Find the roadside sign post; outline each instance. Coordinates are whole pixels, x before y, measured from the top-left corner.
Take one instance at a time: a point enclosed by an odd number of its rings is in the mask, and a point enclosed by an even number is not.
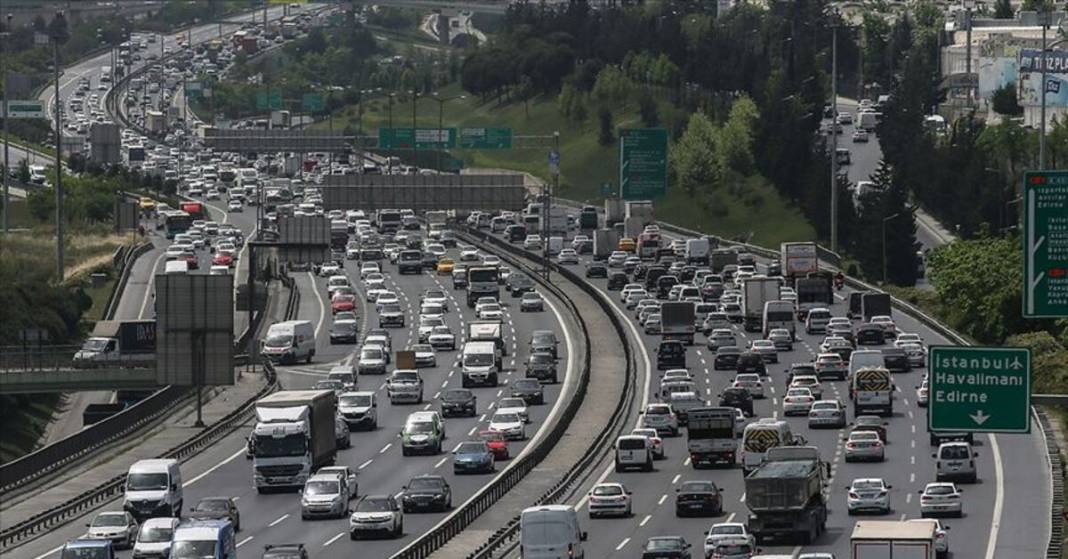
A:
[[[619,167],[620,197],[627,200],[660,198],[666,194],[667,182],[668,137],[666,129],[657,128],[655,129],[625,129],[621,131],[619,149],[620,158]]]
[[[929,351],[928,428],[933,431],[1008,433],[1030,433],[1030,350],[1023,348],[953,346],[932,346]]]
[[[474,128],[459,128],[459,147],[462,149],[480,149],[484,150],[497,149],[512,149],[512,131],[510,128],[490,127],[476,127]]]
[[[3,113],[5,116],[9,114],[11,119],[42,119],[47,118],[47,116],[43,102],[38,100],[11,100],[6,102],[6,109]]]
[[[1027,318],[1047,318],[1068,317],[1068,171],[1036,171],[1026,173],[1023,187],[1024,207],[1024,263],[1023,316]]]

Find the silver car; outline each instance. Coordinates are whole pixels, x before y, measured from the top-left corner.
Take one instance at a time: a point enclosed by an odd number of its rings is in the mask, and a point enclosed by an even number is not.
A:
[[[117,512],[101,512],[87,525],[88,529],[85,537],[89,539],[105,539],[110,540],[115,548],[129,548],[133,546],[138,534],[138,523],[129,512],[121,511]]]
[[[841,428],[846,425],[846,413],[841,403],[835,400],[819,400],[813,403],[808,414],[808,424],[809,428],[823,427],[830,427]]]
[[[861,478],[853,480],[852,484],[847,489],[847,510],[850,515],[860,512],[873,512],[888,514],[891,509],[889,492],[892,486],[886,484],[882,478]]]
[[[885,457],[885,449],[878,433],[873,431],[855,431],[850,434],[845,446],[845,462],[864,461],[875,461],[882,462]]]

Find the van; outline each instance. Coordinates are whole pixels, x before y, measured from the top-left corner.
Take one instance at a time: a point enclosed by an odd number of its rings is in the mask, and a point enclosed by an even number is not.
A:
[[[180,525],[174,532],[169,559],[237,559],[233,525],[227,520],[193,521]]]
[[[618,438],[615,445],[615,472],[621,472],[628,468],[637,467],[645,471],[652,471],[653,463],[652,444],[647,436],[641,435],[626,435]]]
[[[402,443],[402,456],[408,456],[419,453],[439,454],[442,450],[443,440],[445,436],[445,425],[439,413],[435,411],[412,412],[407,418],[404,427],[401,432]]]
[[[814,308],[809,311],[805,320],[805,327],[806,333],[811,334],[825,333],[828,324],[832,316],[830,311],[825,308]]]
[[[89,539],[85,537],[68,541],[63,547],[59,555],[60,559],[115,559],[115,553],[111,541],[103,539]]]
[[[975,483],[977,479],[977,473],[975,459],[978,455],[968,442],[947,442],[941,444],[936,453],[931,456],[936,459],[936,481],[957,480],[965,481],[969,483]]]
[[[587,533],[581,530],[575,508],[569,505],[543,505],[522,510],[520,521],[520,553],[523,559],[584,559],[583,543],[587,538]]]
[[[850,378],[861,368],[883,368],[885,364],[882,352],[879,350],[854,350],[851,354],[849,360],[849,369],[848,371]]]
[[[164,273],[167,275],[188,274],[188,262],[184,260],[169,260],[165,262],[165,269]]]
[[[294,320],[281,322],[271,325],[264,339],[261,343],[261,353],[276,363],[291,364],[303,359],[310,363],[315,354],[316,341],[313,327],[310,321],[302,320]]]
[[[777,300],[765,302],[763,313],[763,334],[766,338],[770,331],[777,328],[783,328],[789,331],[792,338],[796,340],[795,319],[794,321],[795,306],[792,301]]]
[[[183,503],[182,477],[178,461],[174,459],[149,459],[136,462],[129,468],[125,483],[123,508],[140,521],[146,518],[159,517],[180,517]]]
[[[548,238],[548,254],[551,256],[559,254],[563,248],[563,244],[564,238],[557,236],[553,236]]]
[[[464,344],[461,361],[462,373],[462,387],[467,388],[474,386],[491,386],[496,387],[498,383],[498,374],[500,370],[501,355],[495,343],[491,341],[471,341]]]
[[[747,475],[762,464],[769,449],[781,446],[787,446],[795,444],[795,439],[787,422],[773,418],[763,418],[755,422],[748,424],[743,431],[742,442],[742,463],[743,475]]]

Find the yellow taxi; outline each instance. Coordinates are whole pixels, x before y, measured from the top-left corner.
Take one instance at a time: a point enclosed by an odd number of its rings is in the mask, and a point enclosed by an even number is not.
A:
[[[443,275],[447,275],[452,273],[454,269],[455,265],[454,259],[447,258],[443,258],[439,260],[436,270],[438,274]]]
[[[621,238],[618,243],[618,250],[632,253],[636,251],[636,242],[631,238]]]
[[[140,209],[143,210],[154,210],[156,207],[156,203],[153,199],[146,197],[141,197],[139,201]]]

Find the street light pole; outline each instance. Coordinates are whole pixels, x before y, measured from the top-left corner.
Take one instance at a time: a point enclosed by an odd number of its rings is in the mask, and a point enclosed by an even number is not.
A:
[[[837,118],[838,114],[837,105],[837,19],[832,26],[832,96],[831,100],[832,114],[832,121],[830,129],[831,141],[832,146],[830,155],[831,161],[831,191],[830,226],[831,252],[838,253],[838,195],[837,182],[838,178],[837,153]]]
[[[439,93],[435,92],[433,95],[433,100],[439,104],[439,116],[438,139],[443,141],[447,142],[448,138],[447,134],[443,140],[441,136],[443,128],[443,107],[446,102],[457,99],[465,99],[464,95],[443,98],[439,96]],[[442,170],[442,161],[441,161],[443,149],[439,149],[437,152],[437,169],[440,174]]]
[[[9,154],[8,105],[11,93],[7,83],[7,72],[8,68],[7,57],[3,55],[4,40],[0,38],[0,62],[3,66],[3,71],[0,75],[4,81],[3,115],[4,153],[3,151],[4,162],[3,193],[2,230],[6,235],[9,230],[9,209],[10,203],[9,186],[11,170]],[[9,13],[6,17],[6,29],[8,37],[11,37],[13,14]]]
[[[882,219],[882,280],[884,284],[887,283],[887,260],[886,237],[886,226],[887,222],[899,216],[901,213],[895,213]]]
[[[1046,72],[1047,66],[1046,62],[1047,54],[1047,35],[1048,12],[1043,6],[1042,11],[1042,49],[1040,58],[1041,72],[1040,94],[1041,100],[1040,117],[1041,121],[1040,126],[1039,149],[1039,170],[1045,169],[1045,146],[1046,124],[1046,84],[1047,76]]]
[[[416,118],[418,91],[414,89],[411,90],[412,102],[412,152],[413,162],[416,167],[419,167],[417,147]]]
[[[57,243],[56,252],[57,274],[57,282],[61,283],[64,279],[64,239],[62,170],[61,151],[62,145],[61,102],[59,82],[58,47],[65,33],[65,17],[63,11],[57,11],[53,22],[52,36],[53,44],[53,57],[55,144],[55,174],[56,178],[55,191],[56,215],[56,237]]]
[[[393,125],[392,109],[395,93],[390,92],[388,99],[388,122],[390,130],[390,134],[394,136],[394,143],[396,139]],[[393,152],[392,145],[391,143],[387,158],[387,172],[392,175],[392,168]]]

